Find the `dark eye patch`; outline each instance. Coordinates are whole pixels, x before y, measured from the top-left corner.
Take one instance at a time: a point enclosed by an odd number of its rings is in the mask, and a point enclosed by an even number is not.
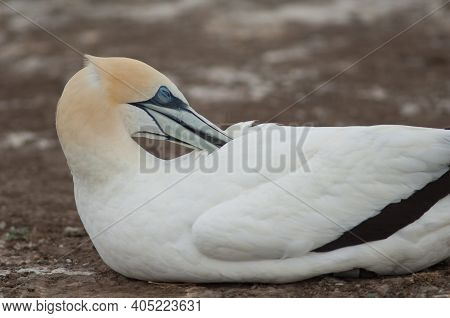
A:
[[[188,105],[178,98],[173,95],[169,89],[165,86],[161,86],[158,90],[153,97],[145,101],[133,103],[129,104],[140,107],[147,104],[150,104],[158,106],[176,109],[188,108]]]
[[[165,86],[161,86],[158,90],[154,97],[154,101],[161,105],[166,105],[170,103],[173,100],[173,96],[169,89]]]

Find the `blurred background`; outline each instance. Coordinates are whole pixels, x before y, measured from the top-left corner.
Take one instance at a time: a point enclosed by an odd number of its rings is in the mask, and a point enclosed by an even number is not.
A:
[[[65,257],[86,238],[74,206],[72,183],[54,128],[56,103],[68,79],[82,67],[82,57],[72,50],[69,45],[84,53],[100,56],[122,56],[140,59],[166,74],[176,83],[195,109],[214,122],[225,127],[238,121],[257,120],[299,125],[307,122],[319,126],[398,124],[438,127],[450,126],[450,5],[445,6],[300,102],[287,109],[291,105],[383,43],[447,2],[443,0],[177,0],[155,1],[81,0],[0,0],[0,283],[0,296],[39,296],[64,295],[75,286],[77,295],[128,295],[138,291],[141,296],[198,294],[227,295],[223,288],[192,287],[169,290],[153,287],[157,294],[149,294],[147,286],[118,276],[103,265],[89,242]],[[244,286],[237,286],[235,295],[332,295],[337,287],[337,295],[367,296],[367,292],[383,295],[425,295],[441,292],[437,282],[434,290],[405,287],[401,281],[380,291],[370,291],[370,279],[361,291],[350,284],[338,285],[325,281],[317,292],[311,284],[307,289],[286,291],[281,286],[251,290]],[[67,274],[49,274],[53,270],[62,268]],[[90,274],[73,277],[71,270]],[[27,19],[48,30],[46,33]],[[19,12],[13,12],[4,2]]]

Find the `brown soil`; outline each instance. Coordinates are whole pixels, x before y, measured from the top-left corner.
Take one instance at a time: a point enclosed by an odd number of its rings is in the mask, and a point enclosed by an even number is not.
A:
[[[242,284],[156,284],[128,279],[112,271],[104,265],[84,232],[79,230],[68,232],[67,227],[82,228],[74,203],[72,181],[55,133],[54,116],[56,102],[68,78],[81,67],[82,57],[0,4],[0,297],[87,297],[91,296],[150,297],[406,297],[450,297],[450,264],[444,262],[414,275],[363,279],[341,279],[330,275],[286,285]],[[164,16],[164,9],[145,16],[146,1],[130,1],[126,4],[134,10],[123,10],[118,1],[32,1],[19,0],[10,3],[81,51],[100,56],[126,56],[141,59],[173,77],[198,111],[216,123],[226,124],[253,119],[267,120],[350,64],[430,11],[430,0],[412,1],[410,6],[397,10],[393,8],[367,20],[359,10],[342,21],[306,21],[283,18],[276,9],[291,1],[218,1],[178,10],[177,1],[172,1],[176,14]],[[294,124],[334,125],[400,124],[436,127],[450,126],[450,10],[447,6],[296,105],[272,121]],[[260,10],[275,14],[269,21],[258,21]],[[243,19],[232,20],[241,10],[249,13]],[[207,76],[210,69],[219,70],[218,76]]]

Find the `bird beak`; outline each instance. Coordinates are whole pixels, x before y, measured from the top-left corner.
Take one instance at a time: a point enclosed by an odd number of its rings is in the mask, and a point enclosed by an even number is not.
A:
[[[224,131],[197,113],[188,105],[179,100],[176,104],[170,107],[157,105],[147,102],[129,103],[132,105],[142,109],[155,121],[161,131],[161,135],[149,132],[147,133],[153,135],[158,139],[163,139],[184,145],[194,149],[205,150],[210,153],[221,147],[232,140]],[[140,131],[140,135],[145,135],[146,131]]]

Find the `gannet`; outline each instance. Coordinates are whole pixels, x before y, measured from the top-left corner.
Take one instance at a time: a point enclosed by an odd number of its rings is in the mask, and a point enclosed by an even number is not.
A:
[[[103,261],[114,270],[130,278],[160,282],[264,282],[281,283],[297,281],[319,275],[361,269],[380,274],[406,274],[423,269],[450,256],[450,130],[390,125],[334,128],[278,126],[274,124],[253,125],[247,122],[234,125],[224,131],[194,111],[179,89],[165,76],[143,62],[126,58],[105,58],[86,56],[86,65],[69,80],[58,103],[56,118],[57,133],[73,178],[76,206],[85,228]],[[135,136],[172,141],[193,148],[192,153],[170,160],[163,160],[142,149],[134,140]],[[302,154],[292,157],[292,149]]]

